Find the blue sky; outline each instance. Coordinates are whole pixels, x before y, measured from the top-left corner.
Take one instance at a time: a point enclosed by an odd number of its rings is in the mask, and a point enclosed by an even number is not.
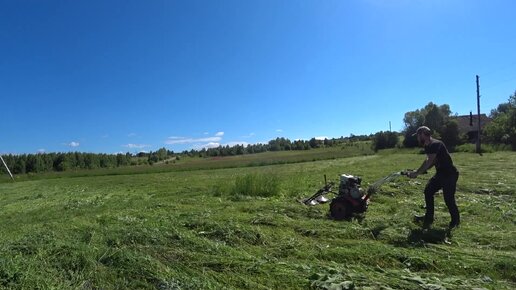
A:
[[[422,107],[431,101],[438,104],[448,103],[454,113],[465,114],[476,110],[475,74],[480,76],[483,113],[487,113],[508,98],[516,89],[516,1],[443,0],[267,1],[27,1],[7,0],[0,2],[0,96],[1,100],[0,153],[23,153],[75,151],[108,153],[150,151],[165,147],[173,151],[226,144],[263,142],[281,136],[295,140],[321,136],[334,137],[372,133],[389,129],[389,120],[394,130],[402,130],[404,113]]]

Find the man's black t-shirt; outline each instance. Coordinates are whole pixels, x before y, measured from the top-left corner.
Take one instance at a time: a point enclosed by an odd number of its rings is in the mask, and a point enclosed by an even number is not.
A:
[[[435,165],[437,173],[451,173],[456,172],[456,168],[454,167],[453,162],[449,153],[444,143],[441,141],[435,139],[431,139],[431,143],[427,145],[424,149],[426,154],[436,154]]]

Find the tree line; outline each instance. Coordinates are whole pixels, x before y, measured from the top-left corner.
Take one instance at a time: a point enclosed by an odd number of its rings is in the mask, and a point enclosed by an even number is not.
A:
[[[267,143],[263,144],[263,143],[243,145],[239,144],[232,146],[220,146],[213,148],[205,148],[198,150],[193,149],[189,151],[183,151],[182,154],[190,156],[209,157],[220,157],[259,153],[271,151],[309,150],[319,148],[347,145],[352,145],[357,142],[362,141],[368,141],[372,139],[374,135],[355,135],[351,134],[349,137],[331,138],[320,139],[312,138],[309,140],[296,140],[292,141],[287,138],[281,137],[271,140]]]
[[[319,148],[338,146],[352,146],[358,142],[371,141],[371,145],[375,151],[398,146],[408,148],[418,146],[416,137],[411,136],[419,126],[427,126],[434,131],[433,136],[442,140],[451,150],[458,145],[469,142],[468,137],[460,133],[456,117],[447,104],[440,105],[430,102],[423,108],[405,113],[403,120],[405,126],[401,133],[386,131],[382,131],[368,135],[351,135],[347,137],[324,139],[296,140],[292,141],[287,138],[280,137],[263,144],[233,145],[219,146],[215,148],[194,149],[177,154],[165,148],[152,152],[141,152],[134,155],[130,153],[120,154],[103,154],[72,152],[66,153],[53,153],[10,155],[3,155],[4,160],[14,174],[35,173],[54,171],[62,171],[84,169],[111,168],[133,165],[152,164],[164,161],[180,159],[181,155],[205,157],[219,157],[258,153],[272,151],[308,150]],[[510,146],[512,150],[516,150],[516,91],[509,98],[507,102],[501,104],[490,112],[491,122],[483,128],[482,137],[484,141],[493,144],[501,144]],[[400,135],[404,137],[403,142],[399,142]]]
[[[37,173],[53,171],[62,171],[83,169],[111,168],[130,165],[132,161],[132,155],[128,153],[126,154],[98,154],[90,153],[70,152],[68,153],[39,153],[41,154],[2,155],[7,165],[11,170],[13,174]]]
[[[37,153],[39,154],[2,155],[7,165],[14,174],[37,173],[56,171],[56,172],[85,169],[113,168],[125,166],[149,165],[170,160],[179,160],[181,155],[206,157],[229,156],[258,153],[270,151],[309,150],[315,148],[329,147],[351,142],[370,140],[372,136],[362,135],[356,136],[352,134],[348,137],[334,138],[321,140],[313,138],[309,140],[298,140],[292,141],[286,138],[277,138],[268,142],[267,144],[250,144],[246,146],[241,145],[229,146],[222,146],[207,149],[184,151],[181,154],[177,154],[172,151],[165,148],[161,148],[156,151],[146,152],[141,152],[134,155],[130,153],[120,154],[103,154],[74,152],[62,153]],[[2,165],[2,171],[5,171]]]

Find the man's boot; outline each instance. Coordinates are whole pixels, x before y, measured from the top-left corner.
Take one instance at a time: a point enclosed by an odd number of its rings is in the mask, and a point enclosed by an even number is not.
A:
[[[422,223],[422,228],[425,229],[429,229],[431,226],[433,222],[433,218],[429,217],[428,217],[425,215],[415,215],[414,217],[414,221],[417,223]]]

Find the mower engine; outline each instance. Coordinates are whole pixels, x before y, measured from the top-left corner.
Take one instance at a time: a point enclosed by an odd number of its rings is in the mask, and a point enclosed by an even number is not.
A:
[[[348,195],[355,199],[362,198],[363,194],[360,187],[361,183],[361,178],[350,175],[343,174],[340,176],[339,195]]]
[[[334,198],[330,204],[330,215],[335,219],[340,220],[350,218],[355,213],[362,213],[367,210],[368,196],[364,194],[361,188],[361,178],[352,175],[342,174],[340,177],[340,182],[338,195]]]

